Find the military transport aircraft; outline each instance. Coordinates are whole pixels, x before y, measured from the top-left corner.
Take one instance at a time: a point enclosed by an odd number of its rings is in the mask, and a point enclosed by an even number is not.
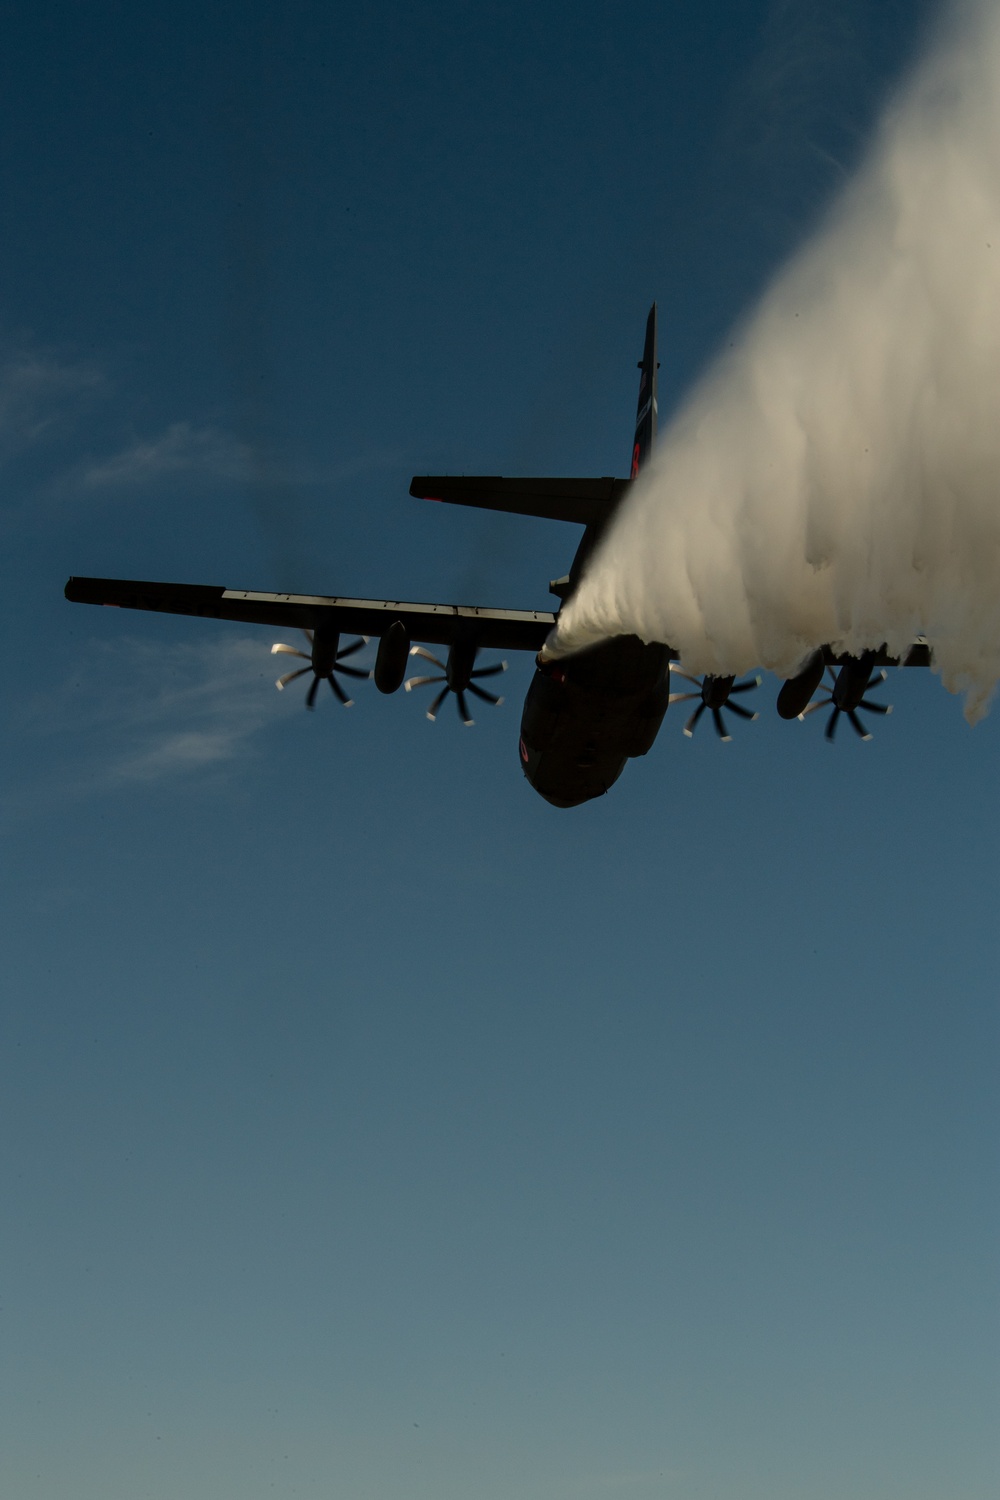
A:
[[[523,708],[519,749],[523,773],[543,798],[560,808],[574,806],[605,793],[621,774],[627,760],[649,752],[670,703],[687,700],[697,703],[684,728],[689,738],[707,709],[720,739],[729,740],[723,709],[749,720],[758,716],[733,699],[760,684],[759,677],[737,684],[733,677],[694,678],[681,670],[671,646],[620,636],[560,660],[548,660],[541,651],[557,617],[549,612],[257,592],[207,586],[71,577],[65,595],[71,601],[302,629],[309,651],[278,643],[271,652],[301,658],[306,664],[278,679],[279,688],[311,672],[305,706],[312,708],[323,680],[343,704],[350,702],[337,677],[374,678],[378,690],[390,694],[403,685],[410,656],[427,660],[438,672],[405,680],[406,689],[442,684],[427,713],[433,720],[447,695],[454,695],[462,722],[472,724],[467,694],[495,705],[503,700],[480,684],[505,670],[506,662],[476,668],[479,650],[529,650],[536,654],[536,668]],[[563,602],[574,592],[590,554],[651,453],[657,430],[656,304],[647,320],[629,478],[414,477],[409,490],[414,497],[578,523],[585,527],[569,574],[550,583],[550,592]],[[854,658],[820,649],[780,691],[776,709],[787,720],[830,706],[826,736],[832,740],[842,713],[862,739],[870,738],[857,710],[886,715],[890,707],[872,702],[866,693],[885,678],[882,665],[929,665],[930,653],[925,642],[916,642],[902,662],[878,650]],[[347,662],[371,636],[380,638],[374,671],[370,675]],[[828,667],[832,676],[826,696],[812,701]],[[415,641],[448,648],[442,660]],[[364,638],[341,648],[343,631]],[[675,677],[687,684],[689,691],[670,692]]]

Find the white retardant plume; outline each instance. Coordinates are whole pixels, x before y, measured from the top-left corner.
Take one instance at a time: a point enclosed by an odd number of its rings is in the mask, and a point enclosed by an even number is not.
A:
[[[623,632],[673,645],[689,670],[724,675],[762,666],[788,677],[821,644],[855,654],[884,643],[898,655],[920,634],[931,642],[936,668],[951,691],[966,690],[969,722],[980,715],[1000,674],[1000,4],[978,0],[952,10],[935,46],[887,109],[865,162],[815,235],[778,276],[727,354],[710,369],[661,436],[656,454],[595,553],[579,589],[563,609],[545,654],[561,655]]]

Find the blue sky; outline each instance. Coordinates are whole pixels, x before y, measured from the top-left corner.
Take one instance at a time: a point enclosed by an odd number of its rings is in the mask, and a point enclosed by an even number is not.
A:
[[[416,700],[360,691],[353,709],[274,692],[269,631],[68,606],[60,594],[69,573],[539,607],[576,546],[571,527],[421,504],[405,494],[413,472],[626,473],[643,317],[659,300],[664,417],[853,167],[879,104],[919,44],[925,11],[903,4],[680,3],[634,17],[611,5],[371,5],[346,16],[314,3],[141,7],[8,4],[2,60],[0,441],[6,650],[2,1032],[2,1491],[21,1500],[246,1500],[292,1494],[379,1500],[674,1500],[987,1500],[998,1481],[997,717],[971,729],[929,673],[893,674],[894,713],[868,745],[764,713],[726,746],[669,718],[657,744],[599,804],[559,813],[532,794],[517,768],[517,722],[531,663],[511,662],[504,706],[465,731],[450,711],[428,725]]]

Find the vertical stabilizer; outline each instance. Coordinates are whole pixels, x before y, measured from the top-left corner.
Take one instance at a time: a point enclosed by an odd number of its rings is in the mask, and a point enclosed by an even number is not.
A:
[[[657,350],[657,307],[655,302],[649,312],[646,327],[643,356],[638,366],[641,372],[636,421],[630,472],[630,477],[634,479],[647,461],[655,440],[657,428],[657,373],[658,369]]]

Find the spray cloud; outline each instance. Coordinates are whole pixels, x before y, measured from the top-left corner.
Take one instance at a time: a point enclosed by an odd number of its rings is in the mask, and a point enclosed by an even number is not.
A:
[[[560,655],[622,632],[672,644],[690,670],[723,675],[762,666],[788,677],[820,644],[856,654],[885,642],[895,655],[924,634],[947,687],[967,692],[966,716],[979,717],[1000,674],[1000,7],[992,0],[953,6],[934,46],[887,109],[866,160],[815,235],[777,277],[733,345],[687,398],[564,609],[547,650]]]

